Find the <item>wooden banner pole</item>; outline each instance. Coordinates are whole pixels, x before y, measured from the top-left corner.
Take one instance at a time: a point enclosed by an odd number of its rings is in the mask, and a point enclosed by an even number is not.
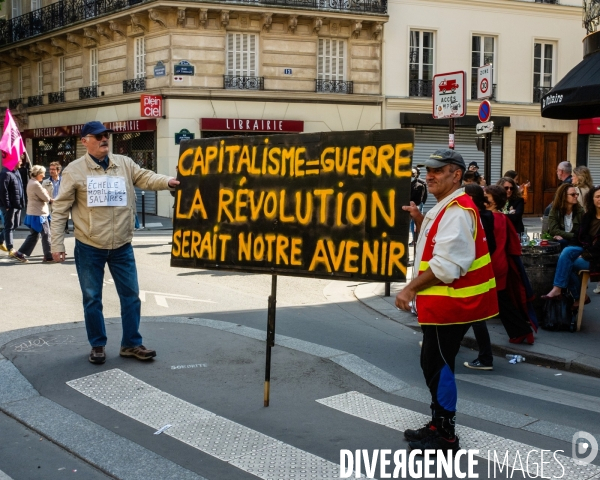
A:
[[[271,360],[271,348],[275,346],[275,330],[276,308],[277,282],[277,275],[272,275],[271,295],[269,296],[268,303],[268,314],[267,335],[266,364],[264,390],[264,406],[268,408],[270,399],[270,382]]]

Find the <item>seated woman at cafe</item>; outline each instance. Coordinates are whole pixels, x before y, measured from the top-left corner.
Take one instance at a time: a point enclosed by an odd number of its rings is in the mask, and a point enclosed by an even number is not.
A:
[[[570,184],[562,184],[557,190],[552,204],[552,208],[550,212],[548,226],[548,232],[556,242],[558,241],[563,249],[572,243],[579,231],[581,218],[583,215],[583,210],[578,201],[580,194],[577,188]]]
[[[579,232],[574,245],[566,247],[561,253],[556,270],[552,290],[546,295],[541,296],[545,299],[557,297],[562,294],[563,289],[567,289],[576,301],[572,308],[578,308],[581,283],[577,274],[581,270],[589,270],[591,274],[600,274],[600,185],[591,188],[585,200],[586,212],[582,218]],[[586,294],[585,304],[589,303],[590,299]]]

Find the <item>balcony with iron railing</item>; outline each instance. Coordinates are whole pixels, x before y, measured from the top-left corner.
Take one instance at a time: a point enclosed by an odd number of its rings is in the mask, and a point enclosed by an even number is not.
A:
[[[11,110],[15,110],[20,105],[26,106],[22,98],[19,98],[15,99],[9,99],[9,109]]]
[[[22,40],[88,20],[108,15],[116,12],[142,3],[149,4],[157,3],[158,0],[59,0],[54,3],[28,13],[9,19],[0,19],[0,46],[14,43]],[[387,14],[387,0],[221,0],[217,2],[213,1],[207,3],[230,3],[260,6],[286,7],[295,9],[324,10],[353,13]]]
[[[129,79],[123,81],[123,93],[129,93],[142,91],[146,91],[146,80],[143,76],[139,78]]]
[[[552,87],[534,87],[533,90],[533,103],[538,103],[540,102],[542,97],[552,89]]]
[[[43,105],[43,95],[38,95],[34,96],[29,96],[28,99],[28,107],[32,107],[41,106]]]
[[[264,77],[240,76],[224,75],[224,82],[223,87],[224,89],[243,90],[264,90]]]
[[[97,84],[93,86],[83,87],[79,88],[79,99],[81,100],[86,99],[97,98],[98,96],[98,89]]]
[[[432,80],[422,80],[409,80],[409,97],[432,97]]]
[[[334,93],[353,94],[353,81],[334,80],[320,79],[316,79],[315,82],[316,83],[315,92],[326,93]]]
[[[475,81],[471,83],[471,100],[477,100],[477,82]],[[497,88],[497,84],[492,84],[492,91],[491,96],[487,98],[491,100],[496,100]]]
[[[65,101],[65,93],[64,91],[60,91],[58,92],[53,92],[48,94],[48,103],[51,104],[64,103]]]

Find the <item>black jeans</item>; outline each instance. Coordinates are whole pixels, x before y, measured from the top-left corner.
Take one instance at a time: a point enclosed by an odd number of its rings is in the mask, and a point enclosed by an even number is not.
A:
[[[472,324],[473,332],[475,336],[478,346],[479,350],[478,359],[483,365],[489,366],[493,366],[493,360],[492,347],[488,329],[487,326],[486,321],[481,321]]]
[[[21,247],[18,251],[24,255],[30,256],[34,249],[41,235],[43,253],[45,259],[50,260],[52,259],[50,235],[50,230],[48,222],[42,223],[42,232],[38,232],[30,228],[30,232]]]
[[[0,206],[4,219],[4,230],[0,234],[0,243],[5,242],[6,246],[9,251],[13,248],[14,244],[14,229],[19,225],[21,209],[7,209]]]
[[[421,325],[424,334],[420,360],[426,383],[431,393],[434,416],[452,417],[456,411],[457,391],[454,377],[455,363],[455,358],[458,353],[463,338],[472,324],[455,324],[442,326],[428,325]]]
[[[500,318],[507,333],[510,338],[517,338],[531,333],[532,331],[528,318],[513,304],[507,291],[503,290],[497,292]]]

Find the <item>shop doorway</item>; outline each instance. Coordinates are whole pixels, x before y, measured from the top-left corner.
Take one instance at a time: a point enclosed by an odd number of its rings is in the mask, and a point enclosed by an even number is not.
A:
[[[556,173],[558,163],[567,160],[567,146],[568,134],[556,133],[551,134],[531,132],[516,132],[516,150],[515,169],[519,175],[519,181],[523,183],[528,181],[532,184],[529,189],[528,200],[525,206],[525,214],[534,215],[542,215],[545,207],[551,203],[559,183]]]
[[[32,142],[33,152],[33,158],[31,158],[32,163],[36,165],[43,165],[48,172],[50,162],[58,161],[63,169],[72,161],[78,158],[76,152],[78,140],[77,137],[49,137],[47,138],[34,138]]]
[[[141,167],[155,172],[157,171],[155,131],[143,132],[117,133],[113,134],[113,153],[128,156]],[[157,196],[155,191],[144,191],[144,198],[145,212],[152,215],[157,215]],[[139,214],[142,210],[142,191],[136,187],[136,209]]]

